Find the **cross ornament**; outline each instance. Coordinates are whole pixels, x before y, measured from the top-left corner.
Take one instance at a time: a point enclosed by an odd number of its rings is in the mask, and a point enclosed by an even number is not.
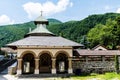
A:
[[[41,11],[41,17],[43,13],[43,12],[41,9],[40,13]]]

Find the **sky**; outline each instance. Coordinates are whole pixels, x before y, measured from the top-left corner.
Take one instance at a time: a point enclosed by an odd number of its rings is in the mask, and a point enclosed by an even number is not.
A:
[[[16,24],[21,23],[32,21],[36,19],[37,17],[41,15],[41,10],[43,16],[48,19],[49,18],[54,18],[59,20],[63,22],[69,21],[72,20],[81,20],[89,16],[89,15],[98,14],[102,14],[111,12],[116,13],[120,13],[120,0],[1,0],[0,3],[0,25]]]

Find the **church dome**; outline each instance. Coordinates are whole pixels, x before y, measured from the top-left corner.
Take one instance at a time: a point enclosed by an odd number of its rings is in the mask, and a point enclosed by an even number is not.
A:
[[[54,34],[47,29],[46,26],[47,24],[48,26],[49,21],[46,19],[41,15],[42,16],[40,16],[34,20],[34,22],[37,27],[33,30],[29,32],[29,33],[24,36],[24,37],[33,36],[55,36],[55,34]]]

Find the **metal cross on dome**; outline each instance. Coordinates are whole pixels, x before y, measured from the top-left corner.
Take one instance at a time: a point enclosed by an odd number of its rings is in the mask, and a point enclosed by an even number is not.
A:
[[[41,11],[41,17],[43,13],[43,12],[41,9],[40,13]]]

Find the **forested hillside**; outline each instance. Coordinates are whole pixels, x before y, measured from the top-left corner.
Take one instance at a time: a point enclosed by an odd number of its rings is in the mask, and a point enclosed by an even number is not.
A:
[[[0,47],[6,45],[4,44],[11,43],[12,42],[23,38],[25,34],[29,32],[29,28],[31,28],[33,30],[35,27],[35,25],[33,21],[29,22],[21,24],[8,25],[4,26],[0,26]],[[55,24],[59,24],[63,22],[60,21],[55,19],[47,19],[49,20],[49,24],[51,25]]]
[[[89,31],[93,28],[98,24],[102,24],[105,25],[107,21],[107,20],[111,19],[109,20],[114,21],[118,16],[119,18],[120,14],[114,13],[105,13],[107,14],[103,14],[91,15],[84,19],[80,21],[72,21],[66,22],[62,24],[50,25],[48,28],[49,30],[58,35],[60,35],[66,38],[76,41],[76,42],[84,44],[86,47],[90,47],[91,48],[97,45],[97,44],[101,44],[100,42],[96,43],[93,43],[92,40],[88,39],[87,35]],[[98,35],[98,33],[96,34],[92,33],[95,35],[90,37],[93,37],[97,35]],[[102,44],[104,45],[103,42]]]
[[[87,36],[87,40],[90,41],[90,45],[89,46],[91,47],[96,45],[99,44],[103,45],[110,49],[117,49],[117,46],[120,46],[120,17],[118,17],[114,20],[110,19],[109,18],[105,24],[98,24],[88,32]]]
[[[57,35],[62,36],[69,39],[73,40],[79,43],[81,43],[87,46],[89,45],[87,44],[91,45],[88,47],[92,47],[97,45],[98,44],[102,44],[105,42],[101,43],[92,43],[92,39],[91,36],[88,36],[91,31],[92,33],[91,29],[95,27],[96,27],[96,25],[100,24],[104,25],[108,25],[105,23],[109,20],[111,20],[112,23],[116,18],[120,16],[120,14],[114,13],[105,13],[107,14],[103,14],[91,15],[84,19],[80,21],[70,21],[63,23],[61,21],[54,19],[48,19],[50,22],[49,26],[46,27],[52,32]],[[35,27],[34,23],[32,22],[27,22],[29,23],[20,24],[10,25],[4,26],[0,26],[0,46],[4,46],[6,44],[20,39],[23,38],[24,35],[29,32],[29,28],[30,28],[34,29]],[[94,35],[95,37],[98,33],[95,35]]]

